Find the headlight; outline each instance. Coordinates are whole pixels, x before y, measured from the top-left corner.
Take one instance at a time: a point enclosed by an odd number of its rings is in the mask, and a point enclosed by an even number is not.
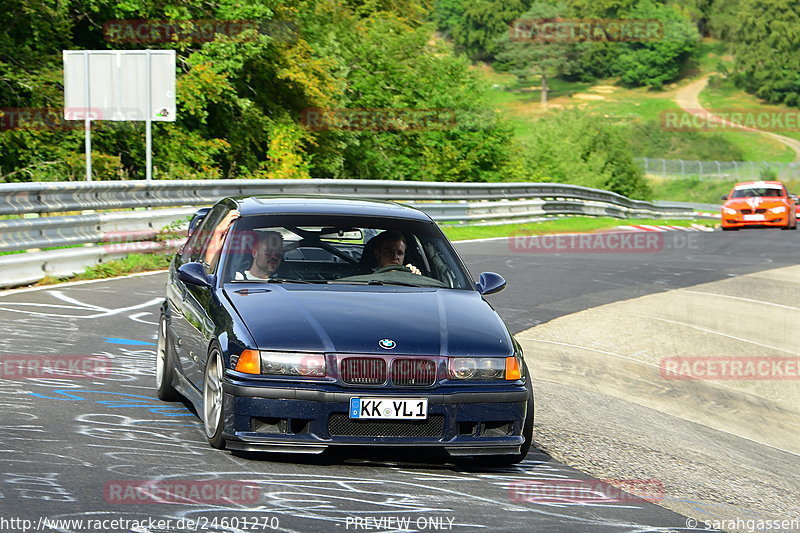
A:
[[[290,376],[317,377],[324,377],[326,373],[325,355],[321,354],[311,354],[284,352],[270,352],[264,351],[258,352],[259,356],[257,365],[252,361],[253,357],[244,358],[245,354],[249,355],[255,351],[247,350],[237,362],[235,369],[247,373],[256,374]]]
[[[777,207],[776,207],[769,209],[770,212],[776,214],[784,213],[786,211],[786,207],[784,206],[779,206]]]
[[[737,210],[729,208],[723,208],[724,212],[727,214],[731,215],[735,215],[739,212]]]
[[[448,365],[449,375],[450,379],[469,380],[515,380],[520,379],[520,363],[517,357],[495,358],[451,358]]]
[[[267,352],[261,351],[261,374],[318,377],[324,377],[326,373],[326,368],[324,355],[319,354],[286,353],[282,352]]]

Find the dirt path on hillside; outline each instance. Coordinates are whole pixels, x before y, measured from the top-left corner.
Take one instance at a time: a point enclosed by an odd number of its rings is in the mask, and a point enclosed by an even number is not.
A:
[[[800,141],[774,133],[751,128],[727,121],[712,114],[701,106],[699,99],[699,94],[708,85],[708,77],[704,77],[681,88],[677,91],[675,100],[678,106],[687,112],[697,116],[702,117],[706,120],[723,124],[746,131],[754,132],[771,137],[792,149],[795,153],[795,161],[800,161]]]

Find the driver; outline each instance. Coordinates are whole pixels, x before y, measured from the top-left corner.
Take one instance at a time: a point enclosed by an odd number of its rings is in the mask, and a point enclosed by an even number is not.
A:
[[[245,270],[244,273],[236,272],[235,279],[239,280],[262,279],[269,279],[274,276],[283,259],[283,237],[278,231],[265,231],[263,232],[255,232],[258,236],[257,240],[251,252],[253,259],[249,270]]]
[[[385,231],[373,238],[376,240],[374,252],[377,263],[377,269],[395,265],[400,266],[404,266],[411,272],[415,274],[421,275],[421,271],[416,266],[410,264],[403,265],[407,244],[405,239],[401,232],[397,231]]]

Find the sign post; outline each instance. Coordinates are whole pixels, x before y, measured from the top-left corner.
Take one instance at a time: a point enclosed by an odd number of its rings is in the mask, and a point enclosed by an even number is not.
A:
[[[85,124],[86,180],[91,182],[91,120],[134,121],[145,121],[146,137],[146,180],[152,180],[152,121],[174,121],[176,116],[176,102],[175,73],[176,63],[174,50],[93,50],[73,51],[63,50],[65,99],[64,116],[66,120],[83,120]]]

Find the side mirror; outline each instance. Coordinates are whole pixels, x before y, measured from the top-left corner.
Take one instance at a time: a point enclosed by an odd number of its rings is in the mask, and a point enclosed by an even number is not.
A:
[[[182,265],[177,270],[179,279],[185,283],[206,288],[211,288],[212,286],[202,264],[198,262],[190,262]]]
[[[721,195],[721,200],[725,201],[728,200],[728,196],[727,195],[723,195],[722,197]]]
[[[480,274],[480,279],[476,284],[476,289],[483,295],[493,294],[501,291],[506,287],[507,283],[505,279],[501,275],[491,272],[485,272]]]
[[[210,207],[204,207],[206,208],[201,208],[196,211],[189,223],[188,231],[187,232],[188,236],[191,236],[211,209]]]

